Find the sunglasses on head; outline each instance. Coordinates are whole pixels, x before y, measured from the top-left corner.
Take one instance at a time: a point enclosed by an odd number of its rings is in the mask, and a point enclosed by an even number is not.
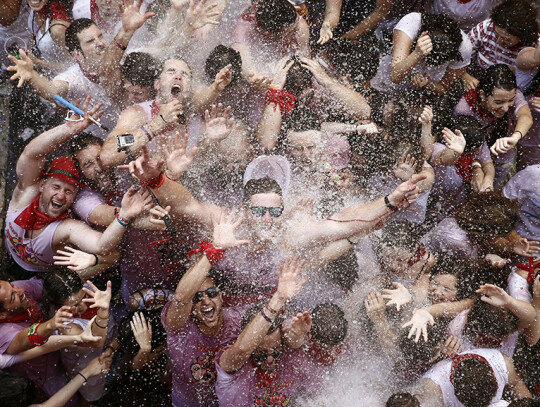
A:
[[[255,362],[260,363],[258,364],[265,362],[271,355],[274,359],[278,359],[283,353],[282,349],[279,350],[274,350],[273,352],[269,353],[265,352],[252,354],[252,357]]]
[[[267,213],[267,210],[271,217],[272,217],[276,218],[281,216],[283,211],[283,207],[271,207],[255,206],[251,206],[250,208],[252,212],[252,214],[256,217],[262,217]]]
[[[205,293],[208,298],[213,298],[217,297],[219,293],[219,289],[216,287],[209,287],[209,288],[203,291],[197,291],[194,296],[192,300],[193,304],[195,304],[203,300]]]

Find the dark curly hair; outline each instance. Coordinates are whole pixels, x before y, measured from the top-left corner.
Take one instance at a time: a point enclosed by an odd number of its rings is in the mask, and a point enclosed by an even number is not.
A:
[[[463,39],[462,34],[458,24],[446,15],[434,14],[423,14],[421,28],[419,32],[427,31],[431,39],[433,45],[433,49],[424,59],[426,65],[433,66],[438,66],[450,61],[463,61],[459,49]]]
[[[522,46],[534,46],[537,40],[539,32],[539,25],[536,19],[537,15],[537,11],[530,0],[507,0],[493,9],[490,17],[494,24],[508,32],[510,34],[518,37]]]

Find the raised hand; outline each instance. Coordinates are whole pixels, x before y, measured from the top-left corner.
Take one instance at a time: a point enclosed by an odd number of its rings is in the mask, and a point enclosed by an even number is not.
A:
[[[521,137],[520,133],[515,133],[509,137],[504,137],[497,139],[493,145],[490,149],[491,153],[495,155],[495,156],[499,156],[499,154],[503,154],[509,151],[517,144]]]
[[[412,84],[416,87],[418,88],[422,88],[426,86],[427,86],[430,81],[430,78],[428,74],[424,73],[420,73],[415,75],[411,78],[411,80]]]
[[[212,143],[218,142],[228,137],[232,131],[234,126],[234,118],[229,117],[232,108],[230,106],[223,110],[223,106],[221,103],[216,106],[212,104],[211,112],[205,111],[204,135]]]
[[[293,259],[287,258],[282,266],[281,265],[277,290],[277,294],[281,300],[286,301],[296,295],[307,280],[307,278],[299,278],[301,270],[306,260],[298,261],[300,256],[296,255]]]
[[[477,88],[479,84],[479,80],[472,76],[468,74],[466,74],[462,77],[462,81],[464,85],[466,91],[472,90]]]
[[[441,347],[441,352],[444,356],[448,358],[454,355],[458,354],[462,352],[462,339],[453,336],[449,336],[445,342]]]
[[[416,171],[417,164],[415,158],[409,154],[404,158],[399,156],[398,163],[393,170],[395,176],[403,181],[406,181],[412,178]]]
[[[92,282],[88,280],[87,283],[91,289],[83,287],[84,292],[88,295],[89,298],[84,298],[82,302],[89,303],[89,308],[97,308],[108,311],[110,305],[111,295],[111,281],[107,281],[107,287],[105,291],[100,291]]]
[[[137,191],[136,187],[132,186],[124,195],[121,204],[121,208],[119,214],[119,216],[129,222],[129,221],[142,213],[146,210],[150,210],[153,205],[152,199],[150,195],[147,190],[141,189]]]
[[[370,291],[364,301],[364,303],[368,316],[373,323],[386,321],[385,305],[383,297],[378,291]]]
[[[308,311],[299,313],[292,318],[290,330],[297,334],[302,335],[306,335],[311,330],[312,324],[312,318]]]
[[[158,160],[153,160],[150,155],[146,146],[141,146],[142,154],[134,161],[132,161],[128,164],[116,166],[119,170],[129,170],[130,174],[134,177],[138,179],[143,182],[156,178],[161,173],[164,162],[162,159]]]
[[[390,204],[404,208],[406,208],[411,205],[415,203],[418,198],[419,193],[417,183],[427,178],[425,174],[416,174],[409,180],[399,185],[388,197]]]
[[[423,125],[430,125],[432,122],[434,117],[433,112],[431,106],[426,105],[423,110],[418,120]]]
[[[73,322],[72,306],[63,306],[57,310],[53,318],[52,318],[46,322],[47,326],[51,331],[58,330],[69,329],[69,327],[65,327],[64,323],[69,323]]]
[[[320,83],[322,83],[330,79],[330,78],[320,63],[314,60],[307,58],[300,58],[301,66],[309,70],[312,74],[315,79]]]
[[[224,249],[238,246],[248,244],[250,240],[237,240],[235,233],[236,230],[241,223],[244,217],[242,212],[235,221],[234,214],[235,210],[234,209],[227,215],[225,211],[221,211],[219,219],[217,219],[212,213],[212,221],[214,230],[213,233],[213,245],[218,248]]]
[[[77,113],[71,112],[73,113],[69,118],[66,125],[76,134],[82,132],[94,123],[90,120],[90,116],[97,120],[104,114],[104,110],[100,110],[102,106],[101,102],[99,103],[90,110],[88,110],[91,98],[90,96],[87,96],[83,104],[81,109],[83,110],[84,114],[82,119]],[[77,99],[76,104],[77,107],[80,107],[80,99]]]
[[[95,358],[91,360],[85,368],[81,371],[86,378],[90,378],[91,377],[96,376],[107,373],[109,369],[112,362],[112,358],[104,357],[100,355]]]
[[[141,0],[125,0],[119,4],[120,10],[122,14],[122,28],[128,32],[134,32],[141,27],[151,17],[155,16],[155,12],[148,12],[144,14],[144,15],[140,13],[140,8],[143,1]]]
[[[19,49],[19,53],[22,59],[15,58],[17,57],[10,55],[9,54],[8,59],[15,64],[8,67],[7,66],[7,70],[11,72],[15,72],[10,78],[10,80],[18,80],[17,88],[21,88],[23,86],[24,82],[32,80],[33,68],[33,62],[23,49]]]
[[[184,129],[181,133],[177,131],[174,137],[168,137],[168,144],[163,144],[162,149],[165,155],[167,167],[167,171],[166,172],[168,177],[173,180],[178,180],[182,175],[190,166],[198,150],[197,146],[193,146],[189,153],[186,154],[186,150],[188,142],[188,137]]]
[[[277,89],[282,90],[285,84],[288,72],[295,62],[293,61],[288,62],[288,58],[284,57],[276,63],[271,81],[271,85]]]
[[[391,305],[395,305],[397,310],[400,311],[401,306],[405,305],[410,302],[412,298],[411,294],[408,289],[401,284],[393,281],[393,286],[397,288],[393,289],[383,289],[384,295],[383,293],[382,298],[390,300],[386,304],[387,307]]]
[[[427,324],[434,325],[434,318],[427,310],[423,309],[418,309],[413,315],[410,321],[402,325],[402,328],[407,328],[405,327],[411,326],[408,336],[409,339],[415,334],[415,344],[419,341],[420,336],[423,335],[424,340],[426,343],[428,339],[427,328]]]
[[[202,0],[195,6],[194,0],[190,0],[188,9],[186,14],[186,18],[185,22],[190,28],[193,31],[197,30],[207,25],[219,25],[219,21],[220,13],[217,9],[217,3],[212,3],[207,5],[208,0]]]
[[[247,80],[250,85],[251,86],[258,89],[265,89],[271,84],[271,80],[265,76],[261,75],[255,71],[251,71],[247,76]]]
[[[532,256],[540,251],[540,246],[538,241],[532,241],[523,237],[514,242],[512,248],[512,252],[518,255],[528,257]]]
[[[505,265],[510,263],[512,261],[509,259],[505,259],[495,254],[489,253],[485,255],[485,259],[492,267],[499,268],[503,268]]]
[[[73,248],[65,245],[64,250],[57,250],[58,256],[52,256],[55,261],[53,264],[66,267],[71,270],[76,271],[80,271],[85,269],[96,265],[96,257],[92,254],[87,253]]]
[[[455,133],[447,128],[442,129],[443,138],[447,148],[448,148],[457,154],[460,155],[463,153],[466,145],[466,140],[461,131],[459,130],[455,130]]]
[[[323,23],[320,30],[320,36],[317,42],[317,44],[323,45],[323,44],[327,42],[334,37],[333,36],[332,28],[329,22],[323,22]]]
[[[103,338],[100,336],[94,336],[92,333],[92,323],[93,325],[95,318],[96,320],[96,316],[94,316],[89,322],[86,326],[83,332],[79,335],[80,341],[80,342],[85,343],[91,343],[100,341]]]
[[[147,352],[147,353],[151,351],[152,331],[152,327],[150,323],[146,321],[144,315],[138,312],[133,315],[132,321],[131,319],[130,324],[133,333],[135,338],[142,352]]]
[[[215,78],[214,83],[218,91],[221,92],[231,83],[232,79],[232,74],[231,69],[232,67],[231,63],[223,68],[217,73]]]
[[[504,307],[511,301],[511,297],[506,291],[501,288],[491,284],[484,284],[475,292],[483,295],[479,298],[485,302],[491,305],[498,307]]]
[[[433,47],[431,39],[429,36],[427,31],[423,31],[417,41],[416,46],[414,52],[418,54],[423,58],[433,50]]]

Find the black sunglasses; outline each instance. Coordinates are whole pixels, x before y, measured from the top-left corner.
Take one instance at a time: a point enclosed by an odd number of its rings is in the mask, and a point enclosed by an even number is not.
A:
[[[259,364],[265,362],[271,355],[274,359],[278,359],[283,353],[282,349],[279,350],[274,350],[273,352],[269,353],[265,352],[257,353],[253,353],[252,356],[253,360]]]
[[[272,217],[276,218],[281,216],[284,208],[282,207],[271,207],[255,206],[251,206],[250,208],[252,212],[252,214],[256,217],[262,217],[266,214],[267,210],[271,217]]]
[[[205,293],[208,298],[214,298],[218,296],[219,294],[219,289],[216,287],[210,287],[204,291],[197,291],[194,296],[192,300],[193,304],[195,304],[203,300]]]

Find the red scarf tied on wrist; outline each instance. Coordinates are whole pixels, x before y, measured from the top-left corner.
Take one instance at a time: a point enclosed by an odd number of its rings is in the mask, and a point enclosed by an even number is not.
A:
[[[472,167],[473,161],[475,154],[474,152],[463,153],[455,163],[456,171],[461,178],[465,181],[471,182],[472,178]]]
[[[19,323],[24,322],[39,323],[44,321],[43,313],[41,307],[37,301],[27,297],[30,302],[30,307],[23,312],[13,317],[4,319],[0,319],[0,323]]]
[[[296,97],[292,94],[286,91],[270,87],[267,91],[265,99],[266,104],[274,103],[274,111],[278,105],[283,113],[289,114],[291,110],[295,108]]]

